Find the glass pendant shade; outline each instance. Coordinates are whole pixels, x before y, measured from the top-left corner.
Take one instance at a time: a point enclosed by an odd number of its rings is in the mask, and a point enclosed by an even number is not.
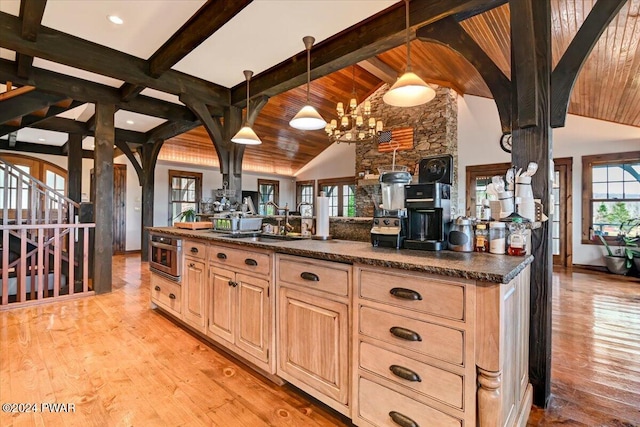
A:
[[[383,101],[388,105],[400,107],[413,107],[431,101],[435,96],[435,90],[432,88],[413,72],[405,72],[383,96]]]
[[[289,123],[291,127],[301,130],[317,130],[326,128],[327,123],[313,106],[310,105],[310,51],[315,39],[310,36],[305,36],[303,39],[307,53],[307,77],[306,100],[306,104],[294,117]]]
[[[327,123],[321,116],[313,106],[309,105],[305,105],[294,117],[289,123],[289,125],[297,129],[304,130],[313,130],[324,129]]]
[[[250,126],[248,122],[249,118],[250,107],[249,98],[249,83],[252,76],[253,72],[249,70],[245,70],[244,73],[247,82],[246,99],[247,106],[246,121],[242,128],[231,138],[231,142],[238,144],[251,145],[259,145],[263,142],[260,139]]]
[[[234,143],[248,145],[260,145],[262,142],[257,135],[249,125],[245,125],[237,132],[231,140]]]

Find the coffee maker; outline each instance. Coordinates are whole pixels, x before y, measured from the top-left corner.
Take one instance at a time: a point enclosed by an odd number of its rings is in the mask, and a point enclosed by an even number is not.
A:
[[[412,177],[410,173],[405,171],[389,171],[381,173],[380,178],[382,203],[374,199],[375,210],[371,232],[371,242],[374,247],[389,247],[398,249],[403,247],[404,242],[406,235],[407,219],[407,215],[405,207],[405,185],[411,182]]]
[[[408,222],[407,237],[404,242],[404,247],[410,249],[439,251],[447,248],[448,235],[451,221],[451,187],[453,175],[453,157],[448,155],[426,157],[419,162],[419,184],[405,185],[405,205],[407,210]]]

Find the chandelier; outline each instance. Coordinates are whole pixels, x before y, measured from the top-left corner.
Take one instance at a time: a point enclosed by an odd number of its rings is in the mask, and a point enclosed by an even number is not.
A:
[[[352,93],[352,97],[349,102],[346,113],[343,102],[338,102],[336,108],[338,119],[333,119],[326,125],[325,130],[331,142],[340,143],[353,143],[372,140],[383,128],[383,122],[371,116],[371,103],[367,99],[362,106],[358,105],[355,81],[355,64],[352,69],[352,78],[353,84]]]

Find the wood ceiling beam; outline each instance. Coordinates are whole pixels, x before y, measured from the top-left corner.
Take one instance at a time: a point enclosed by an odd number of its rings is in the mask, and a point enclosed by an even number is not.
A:
[[[30,86],[26,85],[16,89],[10,89],[4,93],[0,93],[0,102],[32,91],[36,89],[35,86]]]
[[[8,121],[28,115],[36,111],[41,110],[64,99],[62,96],[43,93],[39,91],[31,91],[20,96],[8,99],[2,102],[2,107],[0,110],[0,123],[5,123]]]
[[[456,21],[460,22],[464,20],[469,19],[475,16],[486,12],[490,10],[503,5],[509,1],[507,0],[494,0],[490,1],[487,1],[475,7],[470,8],[462,12],[454,14]]]
[[[139,96],[128,102],[122,102],[119,89],[108,86],[38,68],[33,69],[29,79],[21,78],[15,74],[14,62],[0,59],[0,81],[11,80],[19,84],[36,86],[40,90],[53,93],[66,94],[76,100],[88,103],[102,102],[107,103],[115,103],[120,109],[174,121],[192,121],[197,120],[194,114],[187,108],[181,105],[145,96]],[[223,112],[221,108],[209,107],[211,113],[222,116]]]
[[[403,4],[399,3],[395,6],[337,34],[315,46],[311,52],[311,78],[315,79],[364,60],[405,43],[405,10]],[[291,58],[253,77],[251,83],[251,92],[254,96],[261,95],[273,96],[303,85],[306,81],[306,51],[302,51]],[[498,4],[492,0],[437,0],[432,1],[410,1],[410,25],[412,29],[441,19],[445,17],[483,6]],[[242,108],[246,102],[246,83],[235,85],[231,92],[231,103]]]
[[[0,126],[0,136],[4,135],[10,132],[14,132],[27,127],[32,127],[36,124],[63,112],[83,104],[80,102],[74,101],[64,106],[57,106],[53,105],[48,108],[46,113],[44,116],[34,115],[33,114],[24,116],[19,124],[13,125],[15,124],[7,123]]]
[[[0,150],[8,150],[31,153],[42,154],[65,156],[62,146],[56,146],[30,143],[19,141],[17,141],[13,147],[9,145],[9,142],[4,140],[0,140]],[[87,150],[82,150],[82,157],[92,159],[93,157],[93,151]]]
[[[253,0],[208,0],[183,26],[152,55],[149,60],[149,71],[151,76],[157,78],[167,71],[218,30],[248,5]]]
[[[612,20],[616,16],[627,0],[598,0],[591,10],[554,69],[551,76],[551,128],[564,127],[571,95],[576,80],[581,69],[592,50]]]
[[[47,27],[41,26],[37,41],[28,41],[21,38],[21,19],[0,11],[0,47],[12,50],[19,53],[41,58],[76,68],[107,76],[137,85],[148,87],[161,91],[178,95],[185,92],[204,100],[209,104],[228,105],[230,97],[229,89],[174,70],[169,70],[156,79],[147,74],[148,66],[147,61],[125,53],[81,39]]]
[[[22,0],[20,3],[20,9],[19,16],[22,21],[21,36],[24,40],[32,41],[36,41],[46,5],[46,0]],[[27,77],[31,71],[34,57],[29,55],[18,53],[16,58],[18,75],[22,77]]]
[[[191,130],[201,125],[199,121],[180,121],[176,122],[166,122],[152,129],[145,134],[145,136],[147,143],[153,143],[160,140],[164,141]]]
[[[144,86],[135,85],[130,83],[124,83],[119,89],[121,96],[121,101],[127,102],[139,95],[145,88]]]

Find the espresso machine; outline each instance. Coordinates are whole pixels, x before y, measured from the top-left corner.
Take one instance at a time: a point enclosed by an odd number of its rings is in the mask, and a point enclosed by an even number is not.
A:
[[[405,185],[405,203],[408,218],[407,235],[404,242],[404,248],[437,251],[446,249],[451,220],[451,187],[453,175],[453,157],[449,155],[427,157],[421,160],[419,166],[419,184]]]
[[[405,186],[411,182],[412,178],[410,173],[405,171],[390,171],[381,173],[380,178],[382,204],[374,199],[375,210],[371,232],[371,242],[374,247],[381,247],[402,248],[406,237],[407,219],[407,212],[405,208]]]

